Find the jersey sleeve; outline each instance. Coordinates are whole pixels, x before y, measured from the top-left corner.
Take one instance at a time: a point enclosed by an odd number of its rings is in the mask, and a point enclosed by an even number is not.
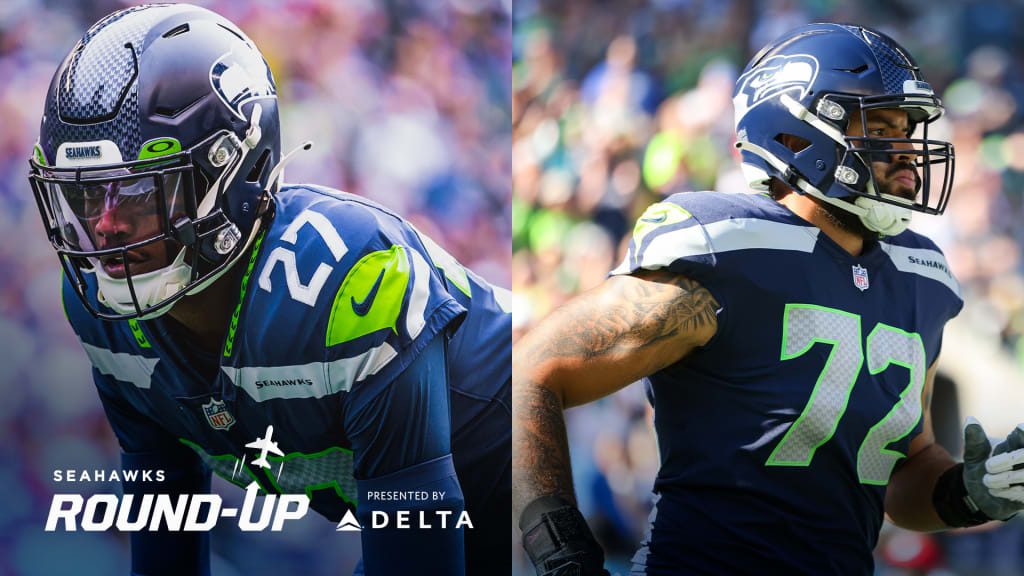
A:
[[[194,453],[116,394],[113,381],[94,368],[93,375],[104,410],[122,448],[122,470],[163,471],[162,481],[144,482],[141,472],[130,481],[126,474],[122,484],[125,495],[160,494],[171,495],[209,493],[211,474]],[[208,576],[210,572],[209,553],[210,536],[208,532],[171,532],[165,528],[155,531],[139,531],[131,533],[131,575],[156,576],[186,574]],[[137,517],[140,503],[138,497],[132,505],[132,517]]]
[[[415,236],[403,235],[365,246],[362,256],[349,270],[333,299],[326,328],[326,340],[330,380],[340,385],[364,382],[385,385],[406,369],[434,337],[455,326],[467,311],[448,291],[437,270],[429,262]],[[349,365],[332,363],[335,359],[349,357],[356,351],[368,355],[368,362],[354,373],[345,369]]]
[[[640,270],[667,270],[697,282],[711,294],[722,310],[731,310],[730,299],[736,292],[730,278],[730,271],[723,266],[704,220],[719,221],[729,206],[722,206],[726,194],[694,192],[676,194],[662,201],[649,206],[636,222],[625,259],[619,266],[610,272],[610,276],[633,274]],[[714,337],[704,347],[708,347],[732,327],[731,314],[719,313],[717,317],[718,328]]]
[[[410,224],[383,208],[348,194],[331,194],[309,187],[294,187],[279,196],[277,215],[265,238],[250,280],[252,294],[238,323],[246,337],[236,339],[231,353],[234,363],[242,369],[234,382],[252,397],[262,401],[295,391],[258,386],[253,372],[242,365],[243,358],[256,358],[262,367],[293,365],[315,366],[311,395],[329,395],[348,392],[361,387],[384,388],[404,370],[437,334],[454,329],[466,314],[466,308],[450,293],[438,268],[431,264],[428,252]]]
[[[611,275],[631,274],[639,270],[653,270],[666,269],[686,276],[698,281],[711,275],[716,265],[716,258],[708,233],[696,214],[700,203],[688,200],[686,194],[677,194],[667,199],[649,206],[636,222],[630,242],[628,252],[622,263],[612,271]]]
[[[453,333],[468,311],[451,293],[442,273],[432,262],[427,248],[413,227],[397,216],[377,206],[350,200],[332,205],[326,204],[310,206],[309,210],[323,209],[332,222],[343,222],[350,234],[349,252],[340,262],[341,271],[321,313],[325,312],[324,339],[328,382],[338,389],[369,387],[379,390],[387,386],[413,363],[427,346],[439,335]]]
[[[363,527],[375,526],[362,532],[363,562],[368,574],[439,574],[459,576],[464,573],[464,544],[462,528],[457,527],[457,520],[464,508],[464,501],[452,459],[450,442],[451,434],[445,334],[434,337],[412,363],[384,389],[361,388],[352,393],[345,417],[353,448],[358,489],[357,515]],[[410,527],[399,527],[399,514],[406,514]],[[380,516],[388,519],[387,526],[380,525]]]

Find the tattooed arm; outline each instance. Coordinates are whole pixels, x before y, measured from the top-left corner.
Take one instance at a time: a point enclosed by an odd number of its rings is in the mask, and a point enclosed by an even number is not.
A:
[[[676,362],[696,347],[704,344],[716,333],[718,304],[707,290],[694,281],[667,271],[641,271],[632,276],[615,276],[556,310],[517,343],[513,350],[513,505],[517,518],[528,503],[542,496],[555,495],[575,505],[563,409],[595,400]]]

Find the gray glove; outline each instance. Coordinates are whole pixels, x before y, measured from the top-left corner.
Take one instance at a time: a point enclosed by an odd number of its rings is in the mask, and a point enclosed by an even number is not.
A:
[[[979,421],[973,417],[967,417],[964,430],[964,459],[963,480],[968,496],[968,504],[992,519],[1007,520],[1024,507],[1024,425],[1020,425],[994,450]]]

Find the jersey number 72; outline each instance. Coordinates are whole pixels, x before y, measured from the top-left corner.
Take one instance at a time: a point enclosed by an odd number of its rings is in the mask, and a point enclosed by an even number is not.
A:
[[[913,430],[921,416],[921,395],[925,382],[927,367],[923,343],[919,334],[907,332],[882,323],[876,324],[866,338],[866,346],[862,349],[861,316],[830,308],[803,304],[787,304],[784,316],[781,360],[786,361],[804,355],[817,341],[833,346],[806,406],[768,458],[766,466],[809,466],[816,449],[832,437],[847,406],[850,394],[864,363],[866,348],[867,368],[870,374],[879,374],[894,364],[909,369],[909,380],[892,409],[868,431],[857,453],[857,471],[860,483],[886,485],[896,462],[905,455],[885,447],[904,437]]]

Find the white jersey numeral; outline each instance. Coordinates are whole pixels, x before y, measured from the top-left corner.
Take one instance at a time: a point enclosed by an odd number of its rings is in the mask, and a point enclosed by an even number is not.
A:
[[[769,457],[768,465],[805,466],[809,464],[816,449],[831,438],[847,406],[847,402],[863,363],[860,340],[861,336],[860,317],[835,310],[813,306],[791,305],[786,308],[781,361],[786,361],[803,355],[817,342],[829,344],[832,348],[825,366],[820,374],[805,408]]]
[[[279,261],[284,268],[287,289],[291,298],[313,308],[320,292],[333,270],[333,266],[322,262],[318,266],[309,282],[304,285],[300,279],[294,251],[280,246],[272,251],[263,267],[258,280],[259,287],[268,292],[272,291],[271,274]],[[298,215],[286,229],[281,237],[282,241],[295,245],[298,241],[298,232],[305,224],[310,224],[330,250],[336,263],[347,253],[348,248],[332,224],[323,214],[307,209]]]
[[[912,431],[921,416],[921,396],[925,383],[927,370],[924,347],[920,335],[879,323],[867,338],[868,366],[870,374],[879,374],[894,364],[909,369],[909,380],[900,395],[900,399],[883,419],[870,429],[858,452],[857,470],[862,483],[886,485],[895,465],[903,455],[885,448],[888,444],[902,438]]]
[[[298,215],[286,229],[281,237],[282,241],[295,245],[298,239],[298,231],[307,223],[313,227],[332,253],[336,263],[347,253],[348,248],[333,225],[326,216],[311,209],[307,209]]]
[[[809,466],[816,450],[832,437],[845,410],[853,387],[864,363],[864,351],[861,344],[861,318],[857,315],[829,308],[810,305],[792,304],[786,306],[784,318],[782,361],[794,359],[809,351],[815,342],[830,344],[832,348],[804,409],[769,456],[766,466]],[[921,417],[921,395],[925,382],[927,368],[924,347],[920,336],[880,323],[868,334],[866,347],[869,374],[878,374],[896,365],[909,370],[909,380],[898,400],[882,420],[871,427],[858,450],[857,461],[858,478],[861,483],[886,485],[897,461],[906,455],[885,448],[891,443],[901,439],[911,432]]]

